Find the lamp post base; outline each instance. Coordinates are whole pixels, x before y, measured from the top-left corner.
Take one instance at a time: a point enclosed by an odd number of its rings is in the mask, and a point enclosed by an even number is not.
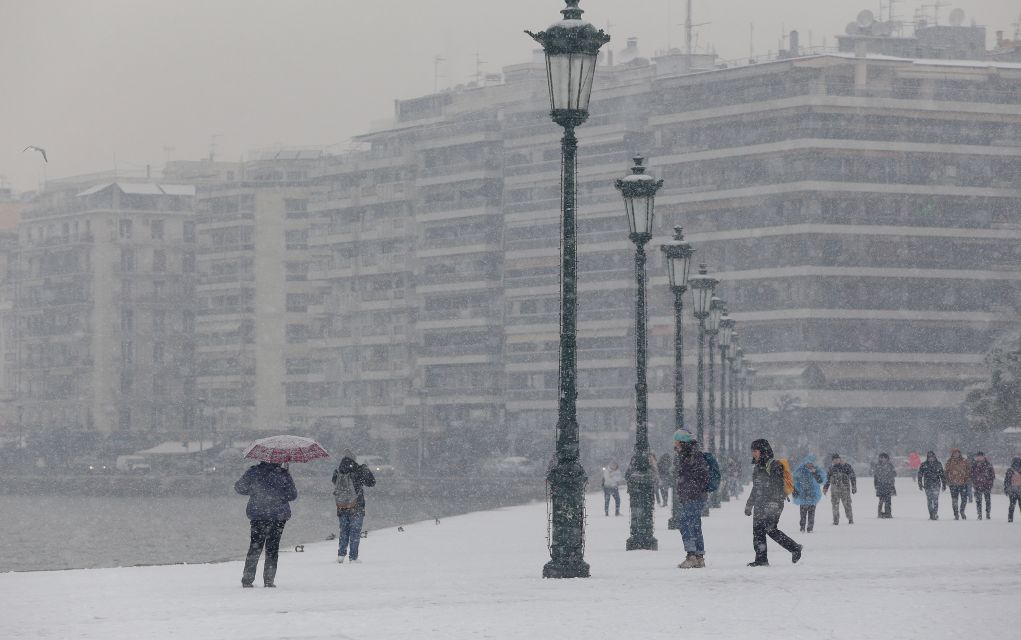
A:
[[[658,543],[653,534],[653,528],[654,480],[650,471],[634,471],[628,475],[627,481],[631,514],[631,534],[626,543],[626,550],[658,550]]]
[[[552,560],[543,566],[543,578],[561,579],[566,578],[586,578],[590,577],[590,565],[582,560]]]

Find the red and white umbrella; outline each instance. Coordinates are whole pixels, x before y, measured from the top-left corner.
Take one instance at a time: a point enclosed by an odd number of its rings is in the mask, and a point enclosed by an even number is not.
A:
[[[298,462],[307,462],[311,460],[330,457],[328,452],[317,442],[309,438],[291,435],[278,435],[257,440],[243,451],[243,457],[273,463]]]

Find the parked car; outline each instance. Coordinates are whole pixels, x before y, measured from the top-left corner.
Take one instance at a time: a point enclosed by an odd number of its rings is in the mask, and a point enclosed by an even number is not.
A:
[[[523,476],[532,475],[537,473],[536,465],[532,461],[527,458],[519,456],[512,456],[503,458],[491,460],[484,464],[482,470],[485,473],[497,476]]]
[[[365,455],[360,455],[356,457],[356,463],[367,465],[374,475],[384,477],[394,475],[396,469],[386,461],[382,456],[370,454]]]
[[[89,459],[75,461],[74,470],[79,473],[90,475],[105,475],[113,472],[114,468],[113,466],[97,460]]]
[[[151,465],[147,456],[139,455],[120,455],[116,461],[116,470],[123,473],[144,474],[148,474],[151,470]]]

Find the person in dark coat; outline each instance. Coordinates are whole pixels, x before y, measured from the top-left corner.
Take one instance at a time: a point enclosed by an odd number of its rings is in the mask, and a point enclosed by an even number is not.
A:
[[[349,555],[351,563],[359,562],[359,545],[366,507],[364,488],[375,486],[375,478],[368,466],[363,464],[358,464],[354,455],[350,450],[345,450],[339,466],[333,473],[334,492],[340,531],[337,562],[342,564]],[[350,487],[354,498],[344,496],[345,487]]]
[[[959,448],[952,448],[950,456],[944,466],[945,477],[951,494],[951,502],[955,520],[966,519],[966,507],[968,500],[968,493],[970,477],[970,465]]]
[[[892,518],[892,496],[896,496],[896,471],[887,453],[880,453],[874,469],[874,486],[878,500],[878,518]]]
[[[674,484],[675,472],[674,456],[669,452],[665,452],[658,460],[658,466],[659,480],[658,485],[660,506],[666,507],[669,504],[670,490],[671,485]]]
[[[780,462],[774,459],[773,451],[768,441],[764,439],[754,440],[751,446],[753,467],[752,480],[753,486],[746,504],[745,515],[753,517],[753,545],[755,553],[755,560],[747,565],[753,567],[768,566],[767,546],[766,537],[768,536],[792,554],[792,562],[797,563],[801,558],[803,548],[777,528],[784,504],[785,497],[784,486],[784,471]]]
[[[828,470],[826,482],[823,487],[824,494],[831,490],[830,494],[833,513],[833,524],[838,526],[840,515],[840,506],[843,502],[848,524],[853,524],[852,501],[852,494],[856,494],[856,475],[851,465],[843,462],[839,454],[834,453],[831,458],[832,464]]]
[[[246,512],[251,528],[250,543],[242,578],[242,587],[253,587],[259,559],[265,547],[263,579],[265,587],[275,587],[275,581],[280,541],[286,522],[291,516],[289,502],[297,499],[297,491],[292,477],[285,465],[266,462],[262,462],[249,468],[235,484],[235,491],[239,494],[249,496]]]
[[[985,505],[986,519],[990,519],[991,503],[991,493],[995,480],[995,471],[993,466],[982,451],[975,454],[970,470],[970,478],[974,491],[978,520],[982,520],[982,507],[984,498]]]
[[[678,526],[686,553],[686,559],[677,566],[684,569],[705,567],[704,556],[705,550],[701,518],[707,501],[710,478],[709,464],[694,435],[685,430],[677,430],[674,435],[674,441],[677,477],[675,488],[675,500],[679,506],[679,519]]]
[[[1005,472],[1003,489],[1005,496],[1009,499],[1008,516],[1008,522],[1013,522],[1015,505],[1021,506],[1021,457],[1015,457],[1012,461],[1011,467]]]
[[[919,490],[925,490],[930,520],[938,520],[939,499],[940,491],[947,491],[947,478],[943,467],[933,451],[928,451],[926,459],[919,468],[917,478]]]

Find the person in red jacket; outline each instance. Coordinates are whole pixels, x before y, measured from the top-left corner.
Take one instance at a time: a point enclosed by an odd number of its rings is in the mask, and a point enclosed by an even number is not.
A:
[[[991,502],[991,493],[995,480],[995,469],[983,452],[977,452],[974,457],[970,472],[970,479],[974,490],[978,521],[982,519],[982,506],[984,497],[986,518],[990,520]]]

